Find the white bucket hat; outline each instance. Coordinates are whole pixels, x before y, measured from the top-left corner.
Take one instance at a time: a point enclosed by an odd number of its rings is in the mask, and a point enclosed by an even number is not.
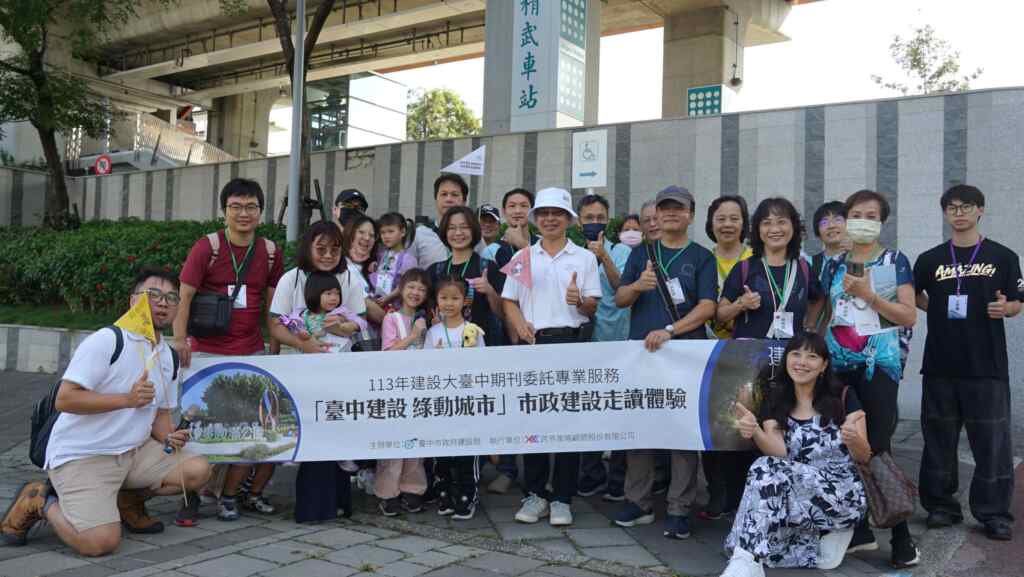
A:
[[[543,189],[537,193],[534,205],[530,210],[528,214],[529,220],[535,223],[535,211],[542,208],[558,208],[567,212],[570,216],[572,220],[576,220],[577,216],[572,207],[572,199],[570,193],[564,189],[551,187]]]

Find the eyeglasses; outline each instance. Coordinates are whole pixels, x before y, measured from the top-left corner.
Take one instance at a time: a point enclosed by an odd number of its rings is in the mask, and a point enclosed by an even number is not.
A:
[[[819,229],[827,227],[834,224],[837,225],[841,225],[845,224],[846,219],[842,216],[838,216],[827,217],[823,217],[818,223]]]
[[[969,216],[974,214],[977,208],[976,204],[968,203],[963,203],[961,204],[950,204],[945,207],[945,213],[952,216],[958,215]]]
[[[341,254],[341,247],[336,245],[332,246],[319,245],[315,245],[314,249],[317,255],[323,257],[337,256]]]
[[[180,295],[176,292],[164,292],[156,288],[150,288],[146,290],[133,293],[133,295],[140,295],[144,293],[148,295],[148,299],[152,302],[156,302],[163,301],[172,306],[180,303]]]
[[[244,205],[238,204],[229,204],[227,207],[228,212],[234,214],[239,214],[243,212],[250,214],[258,214],[262,208],[257,204],[248,204]]]

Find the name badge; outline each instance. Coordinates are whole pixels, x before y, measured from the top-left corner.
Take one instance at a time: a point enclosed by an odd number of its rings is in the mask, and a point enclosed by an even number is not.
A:
[[[242,284],[237,296],[233,304],[233,308],[238,309],[243,309],[247,308],[247,288],[245,284]],[[227,285],[227,293],[229,297],[233,294],[235,285]]]
[[[948,299],[948,319],[955,320],[967,319],[967,295],[950,295]]]
[[[861,309],[854,306],[855,321],[854,326],[857,333],[862,336],[871,336],[883,332],[881,325],[880,318],[877,312],[868,307]]]
[[[786,311],[775,311],[773,314],[773,321],[767,338],[786,339],[794,337],[794,313]]]
[[[670,278],[666,284],[669,292],[674,304],[678,305],[686,302],[685,294],[678,278]]]

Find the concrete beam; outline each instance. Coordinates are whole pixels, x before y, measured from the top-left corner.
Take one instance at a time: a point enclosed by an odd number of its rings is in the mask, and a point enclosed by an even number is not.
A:
[[[445,2],[416,7],[377,17],[351,21],[345,24],[326,27],[321,31],[317,41],[317,46],[348,40],[353,40],[374,34],[388,32],[483,11],[485,7],[485,0],[449,0]],[[188,57],[179,62],[172,60],[109,74],[105,78],[111,80],[120,80],[150,78],[264,57],[281,54],[281,46],[278,37],[262,41]]]
[[[483,53],[484,42],[470,42],[456,46],[420,51],[413,53],[373,59],[310,70],[307,74],[307,82],[309,82],[381,69],[394,68],[414,65],[426,61],[473,56]],[[225,85],[184,94],[190,100],[201,100],[289,86],[291,81],[286,73],[282,75],[234,84]]]

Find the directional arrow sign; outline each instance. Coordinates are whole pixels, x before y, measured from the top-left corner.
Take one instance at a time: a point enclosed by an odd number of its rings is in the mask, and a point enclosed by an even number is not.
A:
[[[593,177],[597,176],[598,173],[595,171],[590,171],[586,172],[583,172],[579,173],[579,177]]]
[[[582,132],[577,132],[572,135],[573,150],[572,163],[573,171],[572,188],[594,188],[607,186],[607,129]]]

